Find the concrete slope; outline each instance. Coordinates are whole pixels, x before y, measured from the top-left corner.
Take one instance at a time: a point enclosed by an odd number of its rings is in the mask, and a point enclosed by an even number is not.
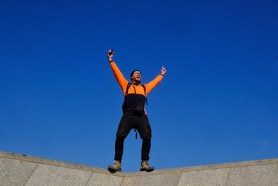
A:
[[[203,186],[278,186],[278,159],[274,159],[223,164],[203,166],[187,167],[183,168],[171,169],[157,170],[150,173],[141,172],[129,173],[118,173],[112,174],[105,170],[98,168],[50,160],[34,157],[4,152],[0,152],[0,186],[16,186],[20,185],[27,186],[38,186],[42,185],[49,186],[96,186],[94,185],[103,186],[131,186]]]

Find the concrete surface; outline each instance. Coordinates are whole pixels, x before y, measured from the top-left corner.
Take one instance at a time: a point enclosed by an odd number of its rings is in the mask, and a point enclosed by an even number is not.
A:
[[[189,167],[172,169],[156,170],[150,173],[143,172],[125,173],[119,173],[111,174],[106,170],[98,168],[52,160],[29,156],[5,152],[0,152],[0,186],[85,186],[170,186],[278,186],[278,159],[274,159],[251,161],[232,163],[213,165]]]

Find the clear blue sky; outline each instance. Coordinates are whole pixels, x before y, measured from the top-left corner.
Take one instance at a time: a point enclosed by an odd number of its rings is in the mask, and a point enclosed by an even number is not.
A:
[[[109,48],[115,49],[115,60],[127,79],[132,69],[141,69],[143,76],[143,82],[147,83],[160,73],[161,66],[167,67],[167,74],[161,83],[149,94],[147,110],[153,131],[153,137],[150,163],[159,169],[273,158],[278,158],[278,2],[274,0],[219,0],[207,1],[203,0],[141,1],[126,0],[120,1],[107,0],[103,1],[36,1],[0,0],[0,151],[6,151],[98,167],[106,169],[113,161],[115,136],[118,124],[121,116],[122,92],[114,77],[107,61],[106,54]],[[140,166],[141,139],[135,139],[135,134],[132,130],[126,140],[123,161],[123,171],[128,172],[138,171]]]

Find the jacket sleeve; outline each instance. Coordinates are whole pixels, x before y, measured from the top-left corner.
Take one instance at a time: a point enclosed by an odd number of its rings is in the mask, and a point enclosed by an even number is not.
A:
[[[158,75],[155,79],[151,81],[147,84],[145,84],[146,90],[146,94],[148,94],[155,86],[156,88],[157,83],[158,85],[161,80],[162,80],[164,76],[160,74],[161,75]]]
[[[110,66],[116,79],[120,86],[123,92],[124,94],[125,92],[125,90],[127,86],[128,82],[123,75],[119,69],[114,61],[112,61],[111,63],[110,61]]]

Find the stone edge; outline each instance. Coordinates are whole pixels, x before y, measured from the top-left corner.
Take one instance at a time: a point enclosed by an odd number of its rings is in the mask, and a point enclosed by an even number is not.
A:
[[[238,162],[219,164],[215,164],[202,166],[194,166],[178,168],[164,169],[156,170],[152,172],[148,173],[144,172],[139,172],[125,173],[119,172],[112,174],[107,171],[107,170],[95,167],[65,162],[61,161],[53,160],[31,156],[26,155],[22,154],[18,154],[9,152],[4,152],[0,151],[0,157],[11,159],[13,159],[30,162],[41,164],[49,165],[68,168],[75,169],[97,173],[106,174],[117,176],[126,177],[140,176],[149,175],[168,174],[180,172],[188,172],[193,171],[208,170],[212,170],[226,168],[244,167],[249,166],[265,165],[274,164],[278,164],[278,158],[259,160],[248,161]]]

